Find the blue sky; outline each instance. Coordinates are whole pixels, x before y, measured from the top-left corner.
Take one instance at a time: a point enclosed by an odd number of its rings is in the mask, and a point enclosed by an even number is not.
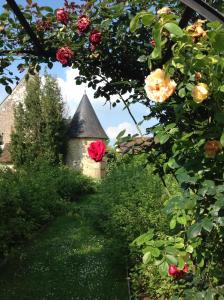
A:
[[[131,133],[132,134],[136,133],[136,129],[132,120],[127,111],[123,108],[122,104],[118,104],[115,108],[110,108],[109,103],[104,105],[106,99],[94,99],[93,95],[94,91],[88,88],[84,85],[80,86],[75,85],[74,77],[78,75],[78,69],[64,68],[58,63],[55,63],[53,68],[49,72],[58,78],[58,82],[61,89],[66,108],[66,112],[68,116],[72,116],[74,113],[80,101],[85,89],[90,99],[98,117],[101,123],[113,143],[116,136],[121,130],[126,129],[127,133]],[[149,112],[146,107],[141,104],[136,104],[131,106],[131,110],[138,122],[142,121],[142,116],[148,114]],[[57,8],[63,6],[64,1],[62,0],[55,1],[51,0],[37,0],[38,3],[46,6],[48,5]],[[6,94],[4,90],[4,87],[0,86],[0,102],[5,98]],[[140,127],[144,133],[146,127],[151,126],[152,122],[146,122]],[[19,75],[15,64],[11,68],[16,75]],[[23,4],[27,2],[24,0],[17,0],[17,4]],[[0,0],[0,7],[6,1]],[[78,1],[74,1],[77,3]]]

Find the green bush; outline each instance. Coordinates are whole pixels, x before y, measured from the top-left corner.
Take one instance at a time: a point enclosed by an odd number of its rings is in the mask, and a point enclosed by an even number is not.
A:
[[[117,165],[113,164],[108,175],[103,180],[99,188],[98,194],[90,197],[90,204],[87,210],[82,213],[96,216],[92,220],[94,226],[106,233],[111,242],[110,247],[113,247],[115,253],[119,255],[129,255],[130,249],[130,243],[137,237],[152,227],[157,231],[167,231],[169,222],[162,210],[164,201],[167,199],[167,192],[163,185],[161,180],[158,176],[153,174],[152,168],[148,165],[144,168],[145,162],[145,155],[133,157],[126,156]],[[132,263],[138,264],[140,253],[133,255]]]
[[[93,191],[94,186],[92,181],[84,176],[76,172],[65,167],[53,167],[46,164],[40,164],[39,166],[15,171],[9,170],[0,170],[0,257],[8,255],[13,248],[25,240],[30,238],[33,232],[51,220],[56,216],[64,212],[68,205],[69,201],[75,200],[79,195]]]

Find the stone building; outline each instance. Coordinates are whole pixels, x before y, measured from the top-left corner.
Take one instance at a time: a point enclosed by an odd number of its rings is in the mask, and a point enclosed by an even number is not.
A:
[[[23,101],[24,98],[26,93],[26,83],[25,79],[22,79],[17,86],[13,90],[11,94],[12,95],[9,95],[1,102],[0,107],[0,146],[2,149],[2,153],[0,157],[0,164],[9,165],[11,165],[10,146],[11,137],[11,133],[13,129],[14,123],[14,109],[17,104]]]
[[[105,140],[108,138],[98,119],[92,106],[87,95],[84,94],[76,112],[70,124],[68,132],[68,146],[66,158],[66,164],[75,168],[79,170],[84,174],[91,177],[96,178],[100,178],[104,176],[105,172],[105,162],[96,162],[88,157],[88,147],[91,142],[97,140]]]
[[[88,157],[88,147],[91,142],[99,139],[106,140],[107,136],[99,121],[93,108],[86,94],[85,93],[69,126],[68,135],[68,146],[65,161],[66,159],[66,164],[80,171],[86,175],[97,179],[102,177],[105,173],[105,162],[96,162]],[[0,155],[0,165],[11,165],[10,149],[11,135],[14,125],[14,108],[19,102],[23,102],[26,92],[26,82],[23,78],[13,91],[11,95],[7,96],[0,105],[0,147],[2,148],[2,152]]]

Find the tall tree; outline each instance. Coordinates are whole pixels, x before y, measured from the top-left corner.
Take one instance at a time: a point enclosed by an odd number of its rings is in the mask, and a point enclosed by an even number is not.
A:
[[[11,153],[13,162],[17,167],[30,164],[40,158],[47,161],[52,164],[59,162],[62,157],[64,143],[65,141],[65,127],[63,117],[63,104],[61,94],[55,78],[46,74],[45,79],[45,83],[42,87],[39,75],[32,76],[27,83],[27,93],[23,102],[18,105],[15,110],[15,128],[12,136]]]

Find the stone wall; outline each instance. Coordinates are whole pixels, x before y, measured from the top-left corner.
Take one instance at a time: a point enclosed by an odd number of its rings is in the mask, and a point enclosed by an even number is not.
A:
[[[88,148],[89,144],[93,141],[95,141],[95,139],[85,138],[75,138],[77,139],[73,139],[69,140],[66,158],[66,164],[80,171],[85,175],[93,178],[98,179],[102,178],[105,174],[105,162],[96,162],[90,158],[89,159],[88,152]]]
[[[3,135],[3,144],[10,143],[11,139],[11,133],[13,129],[14,125],[14,112],[15,104],[16,106],[19,102],[23,101],[25,93],[26,93],[26,87],[25,80],[21,80],[20,82],[12,92],[12,94],[7,97],[3,101],[0,105],[0,135]]]

